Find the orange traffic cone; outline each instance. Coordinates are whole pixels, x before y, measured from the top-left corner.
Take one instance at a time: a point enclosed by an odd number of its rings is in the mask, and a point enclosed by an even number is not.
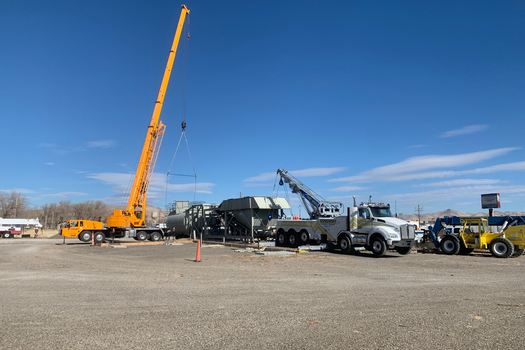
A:
[[[196,253],[195,262],[201,262],[201,240],[198,240],[197,243],[197,248]]]

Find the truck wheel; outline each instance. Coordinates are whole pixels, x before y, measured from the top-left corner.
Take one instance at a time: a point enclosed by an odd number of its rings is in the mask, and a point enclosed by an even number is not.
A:
[[[143,241],[147,239],[148,237],[147,232],[143,231],[138,231],[136,234],[136,239],[139,241]]]
[[[285,232],[281,229],[279,229],[276,236],[275,243],[276,246],[285,246],[287,241]]]
[[[83,242],[90,242],[91,240],[91,238],[92,232],[88,231],[84,231],[79,234],[79,239]]]
[[[525,250],[524,248],[518,249],[517,248],[514,250],[514,254],[510,257],[514,258],[517,257],[522,256]]]
[[[162,238],[162,236],[160,232],[155,232],[151,233],[149,240],[150,239],[152,241],[160,241]]]
[[[99,231],[95,233],[94,239],[96,243],[102,243],[104,242],[106,237],[104,233]]]
[[[442,252],[448,255],[456,255],[459,253],[460,247],[460,243],[458,238],[454,236],[450,235],[446,235],[441,239],[440,246]]]
[[[473,248],[467,248],[464,243],[463,240],[460,240],[460,247],[459,254],[462,255],[467,255],[471,254],[474,250]]]
[[[351,242],[348,236],[347,235],[343,235],[339,238],[338,245],[339,249],[344,253],[347,254],[352,252],[353,250],[352,245],[351,247]]]
[[[502,237],[498,237],[493,240],[492,241],[490,245],[490,250],[493,256],[497,257],[498,258],[508,258],[514,254],[514,247],[512,243],[512,242],[507,239]]]
[[[395,247],[395,250],[401,255],[406,255],[411,252],[412,247],[410,246],[406,247]]]
[[[296,232],[293,230],[289,230],[288,233],[288,245],[291,247],[296,247],[297,245],[298,240]]]
[[[371,238],[370,243],[370,249],[372,252],[374,256],[379,257],[383,256],[385,253],[387,248],[386,246],[386,242],[379,236],[375,236]]]
[[[300,231],[298,235],[298,244],[300,245],[304,245],[308,244],[310,239],[309,234],[306,230],[304,230],[304,229]]]
[[[3,238],[7,239],[11,237],[11,234],[7,232],[2,234]]]

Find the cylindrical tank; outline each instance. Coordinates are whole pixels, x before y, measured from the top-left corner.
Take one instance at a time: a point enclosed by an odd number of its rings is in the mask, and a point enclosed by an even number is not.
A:
[[[166,223],[167,227],[167,228],[171,234],[184,235],[189,235],[189,229],[186,224],[186,215],[184,212],[178,214],[168,215]]]

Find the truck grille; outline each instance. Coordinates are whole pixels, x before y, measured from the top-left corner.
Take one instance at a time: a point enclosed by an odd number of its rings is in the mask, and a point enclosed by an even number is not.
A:
[[[414,239],[415,237],[415,226],[413,225],[406,224],[400,226],[400,231],[401,239]]]

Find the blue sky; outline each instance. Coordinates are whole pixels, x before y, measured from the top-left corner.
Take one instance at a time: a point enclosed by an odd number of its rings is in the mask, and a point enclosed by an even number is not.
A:
[[[219,203],[222,199],[244,195],[272,195],[275,169],[285,167],[322,195],[349,204],[353,195],[365,201],[370,193],[376,199],[397,204],[399,212],[412,213],[418,203],[428,212],[450,208],[468,211],[480,211],[480,193],[501,192],[505,210],[523,210],[525,201],[525,95],[525,5],[518,1],[189,1],[191,41],[181,44],[161,117],[168,126],[150,191],[151,203],[165,205],[165,172],[198,173],[196,200]],[[3,146],[0,191],[18,190],[25,193],[33,206],[60,200],[80,201],[99,199],[117,204],[122,203],[138,158],[178,18],[180,2],[172,1],[4,1],[0,1],[0,112]],[[170,177],[168,200],[194,198],[192,178]],[[182,146],[170,170],[169,165],[180,136],[180,122],[185,115],[188,122],[188,137],[192,162]]]

